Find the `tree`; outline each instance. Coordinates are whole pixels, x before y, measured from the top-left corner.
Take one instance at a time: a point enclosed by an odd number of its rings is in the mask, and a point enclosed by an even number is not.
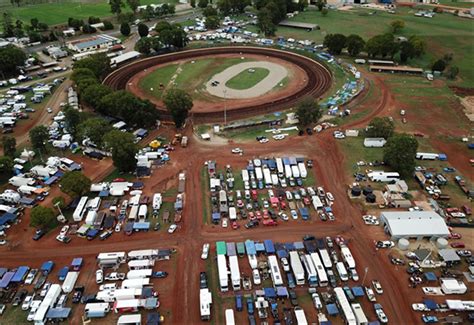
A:
[[[207,1],[209,0],[199,0],[198,3],[198,7],[203,9],[207,7],[209,2]]]
[[[213,16],[217,16],[218,14],[217,10],[211,5],[208,5],[207,7],[203,9],[202,14],[203,12],[203,16],[208,17]]]
[[[446,62],[442,59],[438,59],[440,60],[435,61],[432,66],[432,70],[434,71],[438,71],[440,72],[444,71],[446,67]]]
[[[64,209],[66,206],[64,197],[60,196],[59,196],[52,198],[52,202],[54,206],[59,208],[60,209]]]
[[[85,23],[81,20],[73,18],[69,18],[68,21],[68,26],[74,29],[75,30],[79,30],[84,24]]]
[[[89,118],[78,125],[78,129],[79,137],[84,140],[88,138],[91,142],[100,148],[103,146],[103,138],[104,134],[111,130],[112,128],[107,122],[107,121],[101,118]]]
[[[346,38],[346,42],[345,47],[346,45],[349,54],[353,57],[354,57],[358,56],[365,46],[365,42],[359,35],[351,34]]]
[[[10,1],[12,5],[15,4],[19,7],[20,7],[20,5],[22,1],[23,0],[10,0]]]
[[[377,35],[368,40],[366,44],[366,50],[369,56],[373,58],[379,56],[384,57],[389,56],[392,58],[397,53],[399,49],[399,45],[394,39],[393,34],[387,33],[389,34],[383,34]]]
[[[88,24],[97,24],[101,22],[101,19],[99,17],[89,16],[88,20]]]
[[[459,73],[459,68],[456,66],[450,66],[450,67],[447,73],[447,78],[452,80],[456,79],[456,78]]]
[[[129,24],[127,23],[122,23],[120,27],[120,31],[123,36],[129,36],[131,32],[131,29]]]
[[[129,24],[133,22],[135,18],[134,14],[131,12],[126,12],[124,13],[120,13],[117,17],[117,19],[118,23],[122,24],[123,23],[129,23]]]
[[[113,30],[114,28],[114,26],[111,21],[107,20],[104,20],[103,22],[104,26],[103,29],[106,30]]]
[[[148,36],[149,30],[148,26],[147,25],[143,23],[139,23],[138,26],[138,33],[142,38]]]
[[[163,101],[167,109],[171,114],[174,122],[176,126],[176,128],[180,128],[184,123],[187,117],[189,112],[193,106],[192,97],[184,91],[180,89],[172,89],[167,91],[163,99]]]
[[[117,15],[121,13],[124,6],[124,4],[122,0],[109,0],[109,3],[111,11],[113,14],[117,14]]]
[[[90,69],[99,80],[102,80],[111,70],[110,63],[110,59],[106,53],[97,53],[99,54],[94,54],[88,57],[74,63],[74,70],[81,68],[85,68]]]
[[[400,43],[400,61],[404,63],[410,59],[414,57],[416,52],[414,47],[412,43],[408,41],[405,41]]]
[[[143,54],[147,55],[151,53],[152,43],[151,39],[149,38],[142,38],[138,40],[135,45],[135,50]]]
[[[395,20],[390,23],[392,31],[393,34],[400,32],[405,26],[405,22],[401,20]]]
[[[336,55],[341,53],[343,48],[346,46],[346,38],[344,35],[340,34],[329,34],[327,35],[326,35],[323,42],[324,46],[328,48],[328,51],[332,54],[336,54]]]
[[[14,137],[8,136],[4,136],[2,139],[2,144],[4,155],[10,157],[14,157],[16,152],[16,140]]]
[[[80,171],[73,171],[69,172],[66,172],[61,179],[60,184],[61,191],[67,194],[72,197],[76,197],[81,196],[89,192],[91,184],[91,180],[87,177]]]
[[[38,28],[39,20],[36,18],[32,18],[31,20],[30,18],[30,23],[32,30],[37,30]]]
[[[46,145],[49,138],[49,133],[47,127],[43,125],[40,125],[33,128],[29,131],[29,135],[30,141],[34,149],[40,150],[44,150],[46,149]]]
[[[25,53],[19,48],[12,45],[8,45],[0,49],[0,70],[7,75],[14,74],[19,66],[23,66],[25,61],[27,57]]]
[[[65,106],[63,110],[64,114],[64,120],[67,127],[67,129],[71,134],[75,136],[77,132],[79,124],[81,123],[82,117],[81,113],[77,110],[69,106]]]
[[[82,27],[83,34],[84,33],[88,34],[95,33],[97,31],[95,27],[94,27],[89,24],[84,24]]]
[[[229,0],[218,0],[217,3],[217,7],[219,10],[223,15],[227,15],[231,13],[232,9],[231,1]]]
[[[3,36],[6,37],[13,37],[14,35],[14,31],[15,27],[12,22],[12,19],[10,13],[6,12],[4,12],[3,15],[3,24],[2,22]]]
[[[422,39],[415,35],[409,37],[408,41],[413,45],[415,57],[419,57],[424,54],[425,50],[425,43]]]
[[[159,33],[158,38],[160,42],[166,46],[173,46],[177,48],[181,48],[185,47],[188,41],[187,34],[182,28],[179,24],[174,24],[172,25],[166,22],[158,23],[155,29]]]
[[[104,111],[101,105],[102,98],[103,98],[113,92],[108,86],[101,84],[93,84],[81,90],[80,94],[82,102],[92,108],[97,110],[101,113],[105,114],[110,113]]]
[[[91,69],[87,68],[83,68],[75,67],[74,70],[71,75],[70,79],[76,83],[76,84],[85,79],[97,79],[96,75],[94,73]]]
[[[324,7],[326,3],[326,1],[324,0],[318,0],[316,3],[316,5],[319,11],[323,11],[322,10]]]
[[[0,156],[0,173],[7,174],[11,174],[14,164],[14,162],[12,158],[7,156]]]
[[[220,25],[220,21],[218,17],[216,16],[209,16],[207,17],[206,18],[205,25],[207,29],[217,29]]]
[[[300,126],[304,127],[311,124],[317,122],[321,118],[322,114],[321,109],[316,101],[310,97],[306,97],[297,107],[296,114],[298,118]]]
[[[136,14],[137,9],[140,5],[140,0],[126,0],[126,1],[128,5],[134,14],[135,12]]]
[[[326,8],[324,8],[321,10],[321,14],[324,16],[328,16],[327,15],[329,12],[330,11]]]
[[[405,177],[409,177],[412,173],[416,164],[415,160],[418,147],[418,143],[416,139],[412,136],[407,134],[397,134],[389,138],[384,148],[384,162],[400,173],[401,176]]]
[[[148,5],[147,6],[144,11],[141,12],[142,18],[148,21],[155,16],[155,12],[152,6]]]
[[[134,143],[135,137],[130,133],[126,132],[126,133],[116,130],[112,130],[104,136],[104,142],[106,147],[112,151],[112,159],[115,167],[121,172],[129,172],[134,171],[136,167],[137,161],[135,157],[138,151],[138,146]]]
[[[46,230],[52,229],[57,225],[57,221],[53,209],[38,205],[31,209],[30,224],[31,227],[40,228]]]
[[[395,126],[393,122],[390,118],[386,117],[375,117],[369,124],[367,129],[366,134],[369,137],[379,137],[387,139],[391,137],[393,135]]]
[[[260,32],[264,33],[267,36],[271,36],[275,34],[276,28],[275,24],[273,23],[272,16],[271,12],[266,7],[259,10],[259,11],[257,15],[257,28],[258,26]]]
[[[190,0],[190,6],[193,8],[197,7],[196,6],[196,0]]]

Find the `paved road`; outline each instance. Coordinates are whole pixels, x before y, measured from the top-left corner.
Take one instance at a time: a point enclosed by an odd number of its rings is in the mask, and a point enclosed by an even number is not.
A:
[[[236,99],[251,98],[260,96],[265,94],[271,90],[283,79],[288,75],[288,70],[284,67],[282,65],[271,62],[257,61],[252,62],[244,62],[234,65],[215,75],[206,83],[206,90],[211,94],[217,97]],[[227,87],[226,84],[229,80],[241,73],[246,71],[250,74],[249,69],[254,69],[257,68],[262,68],[266,69],[270,72],[266,77],[250,88],[240,90]],[[211,84],[215,81],[220,82],[216,87]]]

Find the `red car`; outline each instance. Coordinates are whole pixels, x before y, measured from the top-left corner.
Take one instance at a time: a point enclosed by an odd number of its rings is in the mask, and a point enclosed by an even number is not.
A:
[[[125,182],[127,181],[123,178],[117,178],[112,181],[114,182]]]
[[[249,213],[248,211],[248,216],[251,221],[257,220],[256,219],[254,212],[250,211]]]
[[[263,224],[266,226],[277,226],[278,224],[277,222],[271,219],[267,219],[263,221]]]
[[[240,225],[235,221],[233,221],[231,225],[231,226],[233,230],[237,230],[239,227],[240,229]]]
[[[346,243],[345,239],[342,236],[338,235],[340,236],[336,236],[335,239],[336,244],[339,246],[345,245]]]
[[[304,204],[306,205],[310,205],[310,203],[311,203],[309,198],[308,197],[304,197],[303,200]]]
[[[462,209],[466,215],[472,215],[472,210],[469,206],[465,205],[464,206],[463,204]]]
[[[453,232],[449,234],[448,238],[451,239],[461,239],[462,237],[463,236],[459,233],[455,233]]]
[[[261,220],[262,218],[262,213],[260,211],[256,211],[256,216],[257,220]]]
[[[287,205],[285,201],[281,200],[280,202],[280,206],[281,210],[285,210],[287,207]]]
[[[462,242],[453,242],[452,244],[451,242],[451,247],[456,248],[465,248],[465,244]]]
[[[263,210],[263,218],[265,219],[269,219],[269,217],[268,210]]]

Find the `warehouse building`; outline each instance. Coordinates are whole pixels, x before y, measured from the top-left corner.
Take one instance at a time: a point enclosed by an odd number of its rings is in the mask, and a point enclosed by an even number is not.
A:
[[[79,53],[83,52],[87,52],[102,49],[107,49],[115,45],[120,43],[119,39],[109,35],[101,34],[102,35],[93,36],[89,38],[70,42],[68,44],[68,48],[73,51]]]
[[[385,232],[391,235],[392,239],[409,238],[414,238],[421,239],[427,237],[431,238],[446,237],[450,234],[449,230],[443,218],[438,214],[432,211],[388,211],[381,214],[380,221],[384,228]]]

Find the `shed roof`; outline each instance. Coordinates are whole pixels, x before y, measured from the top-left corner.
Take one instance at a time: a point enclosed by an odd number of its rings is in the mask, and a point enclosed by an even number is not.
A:
[[[388,211],[382,213],[380,219],[385,225],[392,236],[401,237],[417,237],[421,236],[425,237],[430,236],[445,237],[449,235],[449,230],[443,218],[438,214],[432,211]]]
[[[458,255],[454,249],[440,249],[438,253],[445,263],[446,262],[459,262],[461,259]]]

